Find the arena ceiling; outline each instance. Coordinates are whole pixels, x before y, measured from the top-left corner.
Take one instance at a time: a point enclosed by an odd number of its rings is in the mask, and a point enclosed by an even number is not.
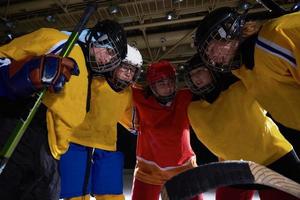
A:
[[[96,2],[98,5],[97,11],[93,14],[86,27],[92,27],[98,20],[107,19],[112,19],[117,21],[123,25],[127,33],[129,43],[137,47],[141,52],[143,56],[145,64],[162,59],[167,59],[176,64],[181,64],[194,54],[196,50],[193,44],[193,39],[194,33],[200,20],[213,9],[224,6],[236,7],[243,1],[237,0],[115,0],[111,1],[101,0],[95,1],[75,0],[0,0],[0,37],[3,44],[10,34],[16,36],[36,30],[42,27],[51,27],[63,30],[72,30],[82,15],[84,10],[88,3],[92,2]],[[251,10],[251,16],[255,19],[264,19],[268,14],[267,10],[260,4],[253,0],[248,0],[254,6]],[[295,1],[277,1],[277,3],[287,7]],[[166,14],[173,14],[174,19],[168,20]]]

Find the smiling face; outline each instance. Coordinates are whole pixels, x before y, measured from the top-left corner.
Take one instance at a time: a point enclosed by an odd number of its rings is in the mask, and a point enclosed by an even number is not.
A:
[[[101,48],[96,47],[92,47],[91,50],[91,55],[94,56],[95,59],[97,63],[102,65],[105,64],[106,64],[112,61],[116,56],[116,54],[114,50],[110,48],[105,48],[99,47]]]
[[[132,81],[135,74],[137,70],[137,68],[133,66],[123,63],[121,63],[121,65],[115,69],[115,74],[114,72],[115,77],[119,79],[127,82],[131,82]]]
[[[171,78],[167,78],[159,80],[153,83],[152,88],[153,91],[154,89],[156,93],[161,96],[164,97],[172,95],[175,91],[175,79],[170,77]]]
[[[201,68],[197,68],[189,72],[190,74],[191,79],[193,83],[196,87],[201,88],[211,83],[212,83],[213,80],[211,75],[208,69],[203,67]]]

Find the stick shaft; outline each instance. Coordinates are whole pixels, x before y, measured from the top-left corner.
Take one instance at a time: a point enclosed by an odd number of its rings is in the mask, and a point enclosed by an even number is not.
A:
[[[38,95],[38,97],[34,105],[29,112],[25,120],[22,120],[18,121],[17,125],[8,139],[6,143],[0,152],[0,174],[1,174],[8,160],[11,156],[20,141],[22,137],[29,125],[36,113],[38,109],[42,102],[42,100],[45,95],[47,89],[45,87]],[[79,36],[86,24],[88,20],[93,13],[96,9],[96,4],[90,4],[86,8],[82,17],[74,29],[71,34],[59,55],[62,57],[64,57],[68,56],[75,44]]]

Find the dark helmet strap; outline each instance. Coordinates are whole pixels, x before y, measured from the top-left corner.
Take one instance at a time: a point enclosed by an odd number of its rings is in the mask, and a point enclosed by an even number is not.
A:
[[[156,95],[154,92],[154,95],[158,102],[164,105],[165,105],[170,102],[175,98],[176,93],[174,90],[174,93],[168,96],[162,96]]]
[[[242,62],[248,69],[253,69],[254,65],[254,53],[255,45],[257,38],[258,34],[254,34],[248,38],[240,45],[239,50],[241,52]]]
[[[157,93],[155,89],[151,86],[150,85],[150,89],[153,95],[159,103],[164,104],[164,105],[173,100],[176,94],[176,88],[174,91],[171,95],[166,96],[162,96]]]
[[[87,67],[88,77],[88,86],[87,91],[86,108],[86,112],[89,112],[90,108],[91,91],[91,87],[92,79],[93,76],[91,71],[91,67],[89,62],[86,62],[88,57],[88,50],[89,52],[88,48],[90,48],[86,45],[87,44],[80,41],[78,41],[78,43],[82,50],[85,57],[85,63]]]

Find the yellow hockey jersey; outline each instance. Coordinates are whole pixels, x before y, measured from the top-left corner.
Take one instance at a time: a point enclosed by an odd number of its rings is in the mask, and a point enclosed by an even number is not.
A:
[[[84,121],[77,127],[73,131],[70,141],[79,144],[86,146],[112,151],[116,151],[117,129],[117,123],[121,118],[129,107],[131,107],[132,96],[130,87],[122,91],[117,93],[112,89],[104,78],[98,77],[100,78],[92,78],[91,89],[90,110],[86,115]]]
[[[285,15],[276,19],[271,20],[264,24],[259,34],[255,48],[255,65],[252,71],[243,67],[232,72],[242,80],[249,91],[261,105],[266,110],[270,113],[275,120],[290,128],[300,130],[300,108],[299,104],[300,100],[300,47],[298,44],[300,39],[300,12],[296,12],[291,14]]]
[[[240,80],[232,85],[225,91],[223,91],[217,99],[211,104],[203,100],[192,102],[188,109],[188,114],[191,125],[200,141],[213,153],[217,156],[226,160],[240,160],[240,159],[252,161],[264,165],[268,165],[292,150],[292,147],[286,139],[282,136],[277,127],[271,119],[267,117],[259,105],[249,93]]]
[[[87,73],[84,56],[81,48],[76,44],[68,56],[71,57],[77,62],[80,70],[80,76],[71,76],[69,83],[68,81],[61,92],[57,93],[47,93],[42,102],[48,107],[47,116],[47,123],[49,144],[52,155],[59,160],[60,155],[66,151],[68,147],[68,139],[72,133],[72,128],[78,126],[83,121],[86,111],[86,101],[88,80],[87,79]],[[36,56],[56,52],[60,46],[64,44],[69,37],[65,34],[55,29],[43,28],[15,39],[8,44],[0,47],[0,57],[7,57],[16,60],[24,59],[29,56]]]

